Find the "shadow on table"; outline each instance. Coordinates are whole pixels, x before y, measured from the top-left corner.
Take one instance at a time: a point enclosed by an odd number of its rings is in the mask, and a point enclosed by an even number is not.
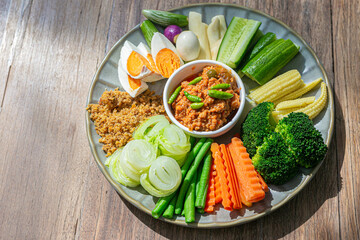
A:
[[[154,231],[169,239],[232,239],[236,238],[247,239],[277,239],[285,236],[292,232],[310,219],[318,210],[323,205],[327,199],[337,196],[342,187],[342,181],[340,173],[344,157],[346,133],[342,110],[336,95],[334,95],[335,107],[335,128],[333,134],[333,138],[327,156],[318,172],[309,184],[293,199],[276,211],[271,214],[252,222],[230,228],[214,229],[195,229],[178,226],[155,219],[139,210],[128,202],[122,198],[124,203],[133,214],[141,221]],[[329,234],[337,229],[328,229]]]

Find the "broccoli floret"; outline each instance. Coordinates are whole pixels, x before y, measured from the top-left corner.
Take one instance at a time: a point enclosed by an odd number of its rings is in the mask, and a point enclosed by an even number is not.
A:
[[[291,150],[294,154],[298,165],[307,168],[313,167],[319,163],[324,157],[327,151],[327,145],[325,144],[321,134],[313,125],[313,123],[307,115],[303,113],[299,112],[295,112],[288,115],[288,116],[279,121],[278,125],[276,126],[275,131],[281,134],[285,141],[289,146]]]
[[[288,146],[280,134],[276,132],[274,132],[264,139],[264,143],[258,148],[256,155],[252,158],[252,162],[254,166],[264,179],[266,183],[270,183],[280,185],[285,183],[297,174],[298,170],[295,157],[293,153]]]
[[[246,148],[251,158],[256,154],[257,148],[262,145],[265,137],[272,133],[274,129],[276,124],[272,117],[272,112],[274,108],[274,104],[270,102],[263,102],[251,110],[250,111],[242,125],[242,131],[241,133],[244,145]]]

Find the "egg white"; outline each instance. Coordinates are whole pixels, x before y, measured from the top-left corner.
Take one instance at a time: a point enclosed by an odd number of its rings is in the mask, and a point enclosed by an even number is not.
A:
[[[135,97],[139,95],[147,89],[148,89],[148,85],[143,81],[141,81],[141,83],[140,87],[136,89],[132,89],[130,86],[128,79],[128,75],[119,63],[118,68],[118,77],[122,87],[131,97]]]

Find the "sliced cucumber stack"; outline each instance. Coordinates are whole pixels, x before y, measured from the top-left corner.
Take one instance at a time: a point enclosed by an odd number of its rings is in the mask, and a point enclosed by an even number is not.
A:
[[[253,58],[264,48],[268,45],[275,41],[277,39],[276,34],[275,34],[271,32],[266,33],[265,35],[259,34],[257,33],[261,30],[258,30],[258,31],[255,35],[252,41],[252,45],[249,49],[237,69],[237,71],[240,77],[244,77],[244,73],[241,71],[244,66]]]
[[[278,39],[266,46],[254,57],[248,62],[242,70],[243,73],[256,82],[261,85],[265,84],[267,82],[282,68],[297,54],[299,50],[299,46],[295,45],[290,39],[286,40],[282,39]]]
[[[232,68],[236,68],[240,63],[246,52],[250,43],[258,29],[261,24],[261,22],[253,20],[240,18],[234,16],[229,26],[221,43],[217,57],[217,61],[223,62]]]

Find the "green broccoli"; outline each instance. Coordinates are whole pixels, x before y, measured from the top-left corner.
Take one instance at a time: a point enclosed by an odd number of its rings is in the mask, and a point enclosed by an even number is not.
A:
[[[294,154],[298,165],[306,168],[310,168],[316,166],[324,157],[327,151],[327,145],[325,144],[321,134],[313,125],[313,123],[307,115],[303,113],[299,112],[295,112],[288,115],[288,116],[279,121],[278,125],[276,126],[275,131],[279,133],[283,137],[285,141],[289,146],[291,150]]]
[[[266,183],[270,183],[280,185],[285,183],[292,178],[297,174],[298,170],[295,157],[292,151],[290,151],[288,146],[280,134],[274,131],[272,134],[265,138],[263,143],[257,150],[256,155],[252,158],[252,162],[257,171],[261,174],[264,179]]]
[[[261,146],[265,137],[272,133],[274,129],[276,124],[272,117],[272,112],[274,108],[274,104],[270,102],[263,102],[251,110],[250,111],[242,125],[242,130],[241,134],[244,145],[247,149],[247,151],[252,158],[256,153],[257,147]]]

